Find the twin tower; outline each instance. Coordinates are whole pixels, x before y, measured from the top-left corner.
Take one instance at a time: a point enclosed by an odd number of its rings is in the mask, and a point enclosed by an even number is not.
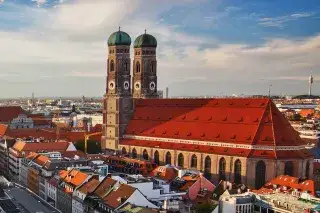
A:
[[[130,52],[131,40],[130,36],[119,29],[119,31],[115,32],[109,37],[108,42],[107,80],[107,84],[106,93],[104,97],[104,108],[103,112],[104,116],[103,123],[102,149],[107,150],[118,150],[118,145],[120,141],[133,112],[134,103],[134,99],[145,98],[157,98],[157,65],[156,56],[157,40],[151,35],[145,33],[136,38],[134,45],[134,54],[132,78],[131,77],[131,63]]]

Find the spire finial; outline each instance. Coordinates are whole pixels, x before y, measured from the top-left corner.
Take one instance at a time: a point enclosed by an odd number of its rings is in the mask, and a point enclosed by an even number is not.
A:
[[[121,28],[119,25],[119,30],[120,32]]]
[[[146,31],[147,31],[145,28],[145,33],[146,35]]]

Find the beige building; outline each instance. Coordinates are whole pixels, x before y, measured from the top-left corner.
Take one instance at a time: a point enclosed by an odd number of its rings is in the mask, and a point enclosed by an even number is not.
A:
[[[313,159],[306,149],[302,140],[270,99],[264,98],[259,99],[254,98],[190,99],[157,99],[157,66],[156,53],[157,41],[153,36],[145,33],[138,37],[134,43],[134,54],[132,80],[130,70],[130,52],[131,38],[126,32],[118,31],[111,35],[108,42],[109,47],[107,81],[107,87],[104,99],[104,119],[102,145],[106,151],[117,151],[135,158],[140,158],[156,162],[158,164],[170,164],[203,171],[206,176],[216,182],[220,180],[227,180],[245,184],[253,188],[260,188],[265,182],[283,174],[304,178],[312,178],[313,168],[312,163]]]

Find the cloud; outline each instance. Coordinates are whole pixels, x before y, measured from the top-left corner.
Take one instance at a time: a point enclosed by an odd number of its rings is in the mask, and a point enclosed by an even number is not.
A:
[[[303,13],[296,13],[289,15],[282,16],[276,17],[268,17],[260,18],[259,21],[260,24],[266,27],[276,27],[280,28],[284,27],[284,24],[288,22],[298,20],[298,19],[310,17],[314,15],[316,13],[311,12],[307,13],[307,12]]]
[[[36,2],[38,7],[39,7],[47,2],[47,0],[31,0],[32,2]]]
[[[270,39],[259,45],[253,46],[246,43],[236,43],[230,44],[222,42],[212,36],[197,35],[184,32],[178,27],[168,25],[161,21],[161,14],[175,5],[184,3],[197,4],[197,1],[186,0],[161,2],[154,0],[147,1],[111,0],[81,0],[74,2],[66,1],[54,8],[24,8],[27,14],[32,13],[33,25],[14,31],[0,30],[0,66],[2,83],[0,89],[7,92],[1,96],[27,96],[33,91],[42,96],[102,95],[105,90],[105,85],[107,50],[106,40],[111,33],[117,30],[119,25],[122,29],[130,34],[133,40],[146,29],[158,39],[158,73],[160,89],[170,85],[170,92],[174,95],[193,95],[232,94],[238,91],[242,93],[262,90],[259,85],[253,88],[254,81],[260,78],[280,82],[285,86],[278,86],[278,90],[288,90],[287,86],[288,78],[292,78],[292,82],[299,80],[293,76],[308,77],[311,69],[320,70],[319,58],[320,42],[320,35],[299,40],[291,39]],[[8,89],[13,82],[16,88]],[[302,17],[295,13],[294,18]],[[257,80],[257,85],[262,82]]]
[[[4,0],[0,0],[0,4],[4,3]]]

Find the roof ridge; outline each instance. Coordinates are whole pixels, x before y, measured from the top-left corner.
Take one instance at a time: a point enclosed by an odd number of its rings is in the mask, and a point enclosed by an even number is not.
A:
[[[257,126],[257,129],[255,133],[253,139],[252,137],[251,145],[254,145],[255,140],[257,136],[257,134],[259,130],[261,127],[262,121],[267,111],[268,104],[266,104],[266,105],[263,112],[261,117],[260,118],[259,122]],[[254,150],[253,149],[248,153],[247,157],[251,155]]]
[[[271,102],[273,101],[269,100],[268,102],[270,114],[271,119],[272,123],[271,121],[272,125],[271,124],[272,129],[272,132],[274,140],[273,143],[274,141],[274,147],[273,151],[275,155],[275,158],[277,158],[276,147],[277,143],[276,145],[276,140],[274,128],[273,115],[272,108],[272,104]]]

